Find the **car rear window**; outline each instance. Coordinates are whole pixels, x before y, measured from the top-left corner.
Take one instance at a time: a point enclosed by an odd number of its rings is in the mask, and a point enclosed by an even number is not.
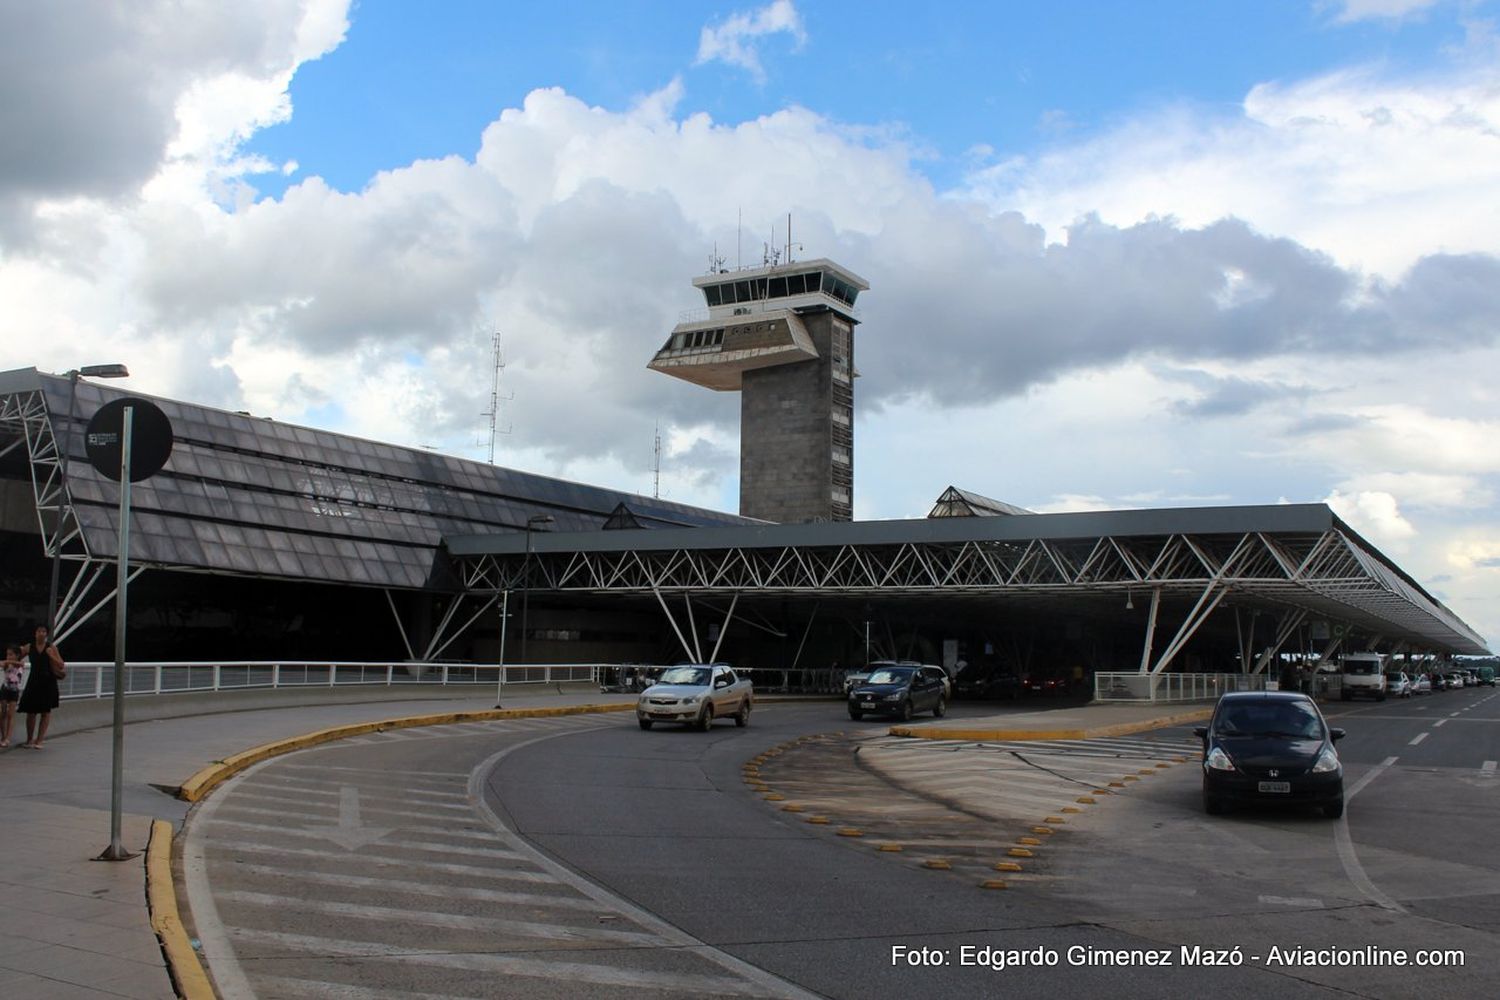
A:
[[[1371,675],[1379,672],[1376,664],[1370,663],[1350,663],[1345,666],[1344,672],[1349,674],[1366,675]]]

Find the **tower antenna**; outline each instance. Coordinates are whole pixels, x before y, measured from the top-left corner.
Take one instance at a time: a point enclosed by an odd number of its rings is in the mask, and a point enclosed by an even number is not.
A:
[[[511,428],[508,424],[502,432],[497,429],[500,402],[514,399],[514,394],[500,395],[501,376],[506,365],[503,359],[501,334],[497,326],[492,337],[493,367],[492,385],[489,408],[480,415],[488,417],[488,461],[492,466],[495,461],[496,433],[510,434]]]
[[[661,437],[659,429],[659,423],[655,426],[654,443],[654,470],[653,497],[659,500],[660,496],[661,441]]]

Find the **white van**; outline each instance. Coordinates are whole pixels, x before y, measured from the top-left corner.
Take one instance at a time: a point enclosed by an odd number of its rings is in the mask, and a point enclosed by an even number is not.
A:
[[[1374,697],[1378,702],[1386,700],[1388,690],[1386,672],[1389,658],[1384,654],[1368,652],[1344,654],[1341,658],[1340,672],[1342,681],[1341,700],[1348,701],[1359,695]]]

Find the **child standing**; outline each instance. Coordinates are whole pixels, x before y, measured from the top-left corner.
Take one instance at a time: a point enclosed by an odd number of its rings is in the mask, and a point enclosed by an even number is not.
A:
[[[12,727],[18,701],[20,696],[23,665],[20,648],[11,644],[6,646],[3,673],[0,677],[0,748],[9,747]]]

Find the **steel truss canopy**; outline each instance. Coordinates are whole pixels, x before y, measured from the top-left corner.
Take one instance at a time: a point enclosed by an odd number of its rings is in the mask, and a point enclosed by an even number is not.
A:
[[[1190,609],[1183,626],[1183,640],[1217,608],[1251,609],[1325,620],[1338,632],[1350,629],[1412,648],[1454,654],[1485,654],[1484,639],[1321,504],[1169,509],[791,525],[757,525],[674,530],[551,533],[533,537],[529,555],[521,538],[483,535],[450,536],[446,542],[471,593],[520,589],[579,594],[662,594],[836,598],[924,598],[1015,600],[1051,613],[1155,601]]]

